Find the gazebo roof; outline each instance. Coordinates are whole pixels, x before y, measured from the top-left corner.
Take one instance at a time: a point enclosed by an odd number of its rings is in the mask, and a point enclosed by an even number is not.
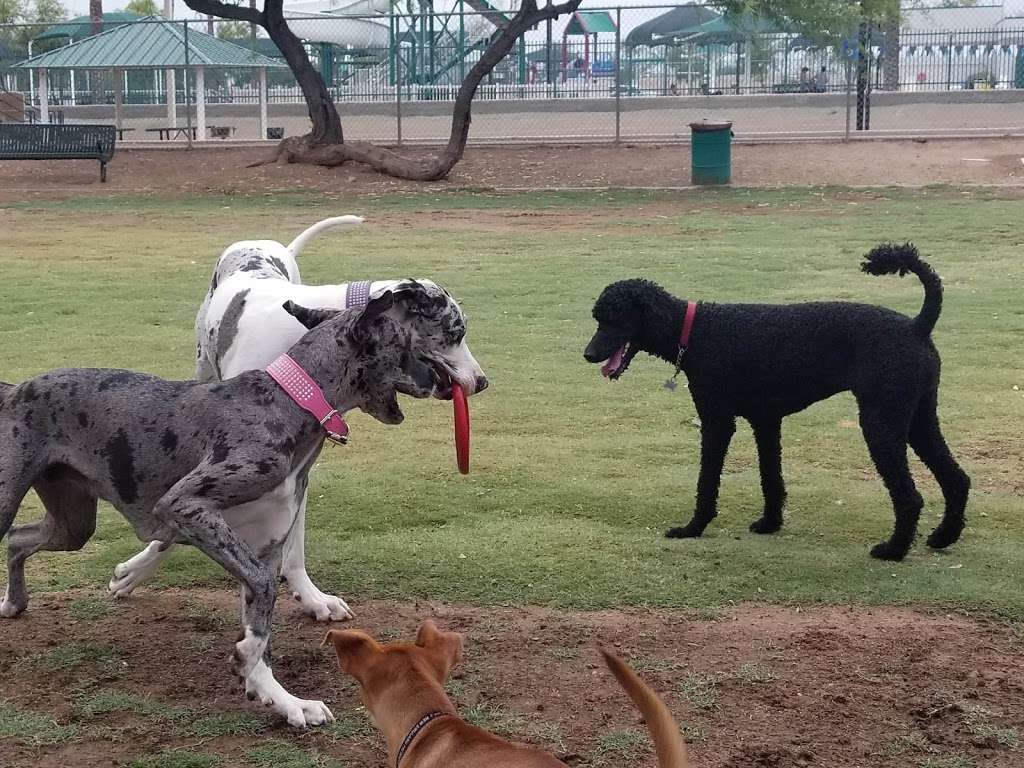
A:
[[[744,14],[727,14],[710,20],[688,29],[681,29],[664,36],[661,40],[655,39],[653,44],[685,41],[706,44],[727,44],[742,40],[753,34],[780,32],[794,32],[794,28],[759,15],[743,13]]]
[[[175,67],[270,68],[287,68],[286,64],[241,46],[212,36],[193,28],[188,31],[188,55],[186,64],[185,38],[183,26],[155,16],[150,16],[20,62],[15,67],[30,69],[159,69]]]
[[[87,15],[74,18],[51,26],[32,38],[34,42],[56,39],[69,38],[75,40],[80,40],[92,35],[91,17]],[[125,11],[118,11],[103,14],[101,31],[110,29],[143,18],[138,14]]]
[[[633,47],[644,45],[653,45],[653,38],[665,38],[670,37],[681,30],[690,29],[708,21],[718,18],[720,14],[700,5],[683,5],[674,8],[632,29],[626,38],[626,45]]]
[[[567,36],[600,33],[614,33],[617,29],[614,21],[607,11],[576,11],[571,18],[563,34]]]

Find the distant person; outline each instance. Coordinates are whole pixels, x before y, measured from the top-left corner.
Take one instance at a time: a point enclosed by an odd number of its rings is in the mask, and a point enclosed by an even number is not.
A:
[[[822,93],[828,90],[829,77],[826,66],[822,66],[815,79],[815,90]]]
[[[804,92],[811,90],[811,79],[809,67],[803,66],[800,72],[800,90]]]
[[[679,96],[679,90],[675,82],[672,82],[669,87],[669,95],[674,96]]]

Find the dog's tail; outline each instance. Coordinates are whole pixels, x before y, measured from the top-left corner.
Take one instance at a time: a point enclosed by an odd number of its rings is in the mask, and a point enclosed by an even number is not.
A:
[[[861,267],[865,273],[875,275],[898,274],[902,277],[909,272],[916,274],[922,282],[925,292],[925,299],[921,310],[914,320],[914,331],[923,338],[929,336],[939,317],[942,305],[942,283],[937,273],[925,262],[920,259],[917,249],[910,242],[902,245],[887,243],[874,248],[866,255]]]
[[[608,667],[639,710],[646,723],[655,746],[659,768],[690,768],[686,746],[678,726],[666,705],[652,689],[619,657],[601,648],[601,653]]]
[[[332,228],[352,226],[363,223],[364,219],[358,216],[346,215],[326,219],[314,224],[299,235],[288,246],[288,250],[296,259],[307,243],[324,231]]]

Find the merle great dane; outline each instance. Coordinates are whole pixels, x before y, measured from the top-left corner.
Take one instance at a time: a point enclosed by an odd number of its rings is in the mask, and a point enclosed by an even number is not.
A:
[[[299,339],[306,329],[281,306],[287,300],[306,307],[339,309],[361,304],[388,291],[409,292],[408,300],[396,302],[389,314],[410,330],[432,364],[437,366],[444,382],[454,378],[468,395],[487,387],[487,380],[465,341],[465,317],[459,306],[445,290],[429,280],[409,281],[389,280],[321,285],[302,285],[297,256],[314,237],[331,228],[355,226],[364,220],[356,216],[339,216],[316,223],[286,246],[271,240],[238,241],[227,248],[217,262],[208,292],[196,318],[197,380],[204,381],[225,380],[248,370],[264,368]],[[304,553],[306,495],[302,495],[296,524],[285,544],[280,574],[306,613],[320,621],[343,620],[353,615],[348,605],[340,598],[320,591],[307,574]],[[155,571],[171,549],[170,542],[153,541],[137,555],[116,567],[109,587],[114,596],[125,597]],[[438,398],[451,398],[451,387],[443,383],[435,393]]]
[[[25,559],[40,550],[69,551],[79,550],[95,531],[98,498],[109,502],[130,522],[140,539],[191,544],[218,563],[242,585],[244,630],[234,650],[233,669],[244,681],[247,696],[273,708],[294,726],[317,725],[334,718],[323,702],[296,699],[275,680],[269,665],[269,636],[283,546],[295,525],[309,470],[325,443],[325,429],[262,369],[221,382],[169,381],[130,371],[102,369],[62,369],[43,374],[19,385],[0,384],[0,536],[8,533],[8,583],[0,608],[0,616],[11,618],[25,610],[28,600],[24,574]],[[328,402],[341,412],[358,408],[387,425],[403,421],[396,392],[424,399],[451,385],[433,360],[434,347],[389,315],[398,305],[415,304],[422,298],[417,291],[384,292],[362,308],[341,312],[303,308],[287,303],[288,311],[310,330],[287,353],[318,383]],[[24,495],[34,487],[46,510],[40,522],[11,527]]]

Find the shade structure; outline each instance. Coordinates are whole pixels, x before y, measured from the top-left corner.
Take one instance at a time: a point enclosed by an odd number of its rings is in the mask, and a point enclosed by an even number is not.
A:
[[[15,65],[20,68],[35,69],[162,69],[187,67],[254,68],[287,68],[286,64],[239,45],[190,28],[188,34],[188,46],[186,50],[184,26],[153,15],[115,28],[48,52],[30,58]]]
[[[260,80],[261,120],[261,135],[265,135],[266,69],[287,69],[285,63],[248,48],[193,29],[186,31],[184,25],[155,16],[148,16],[20,62],[14,67],[39,71],[40,113],[44,123],[49,120],[47,71],[52,70],[112,70],[115,74],[115,124],[121,126],[120,76],[127,70],[167,70],[169,81],[176,69],[186,69],[195,72],[197,84],[205,82],[205,68],[240,68],[257,70]],[[197,101],[198,137],[205,134],[204,88],[196,88]],[[167,87],[168,120],[172,126],[176,126],[177,116],[173,87]]]

